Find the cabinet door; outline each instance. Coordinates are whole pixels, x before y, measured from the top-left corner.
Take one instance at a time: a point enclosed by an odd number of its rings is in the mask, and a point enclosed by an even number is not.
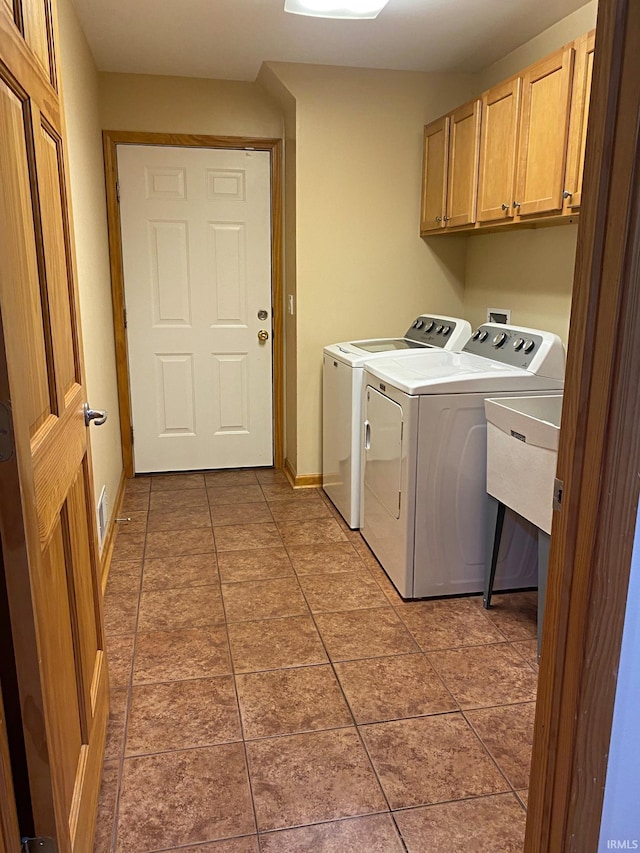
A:
[[[586,34],[577,41],[570,118],[566,176],[564,185],[565,195],[565,211],[570,212],[576,211],[581,206],[582,185],[590,98],[595,47],[595,30]]]
[[[479,222],[499,221],[512,218],[516,212],[513,206],[517,160],[517,149],[522,83],[522,78],[518,77],[495,86],[482,97],[482,128],[481,132],[477,218]]]
[[[438,231],[445,226],[446,187],[448,154],[449,126],[449,117],[445,116],[426,126],[424,131],[422,203],[421,207],[421,234]]]
[[[519,163],[515,205],[520,216],[545,213],[562,212],[563,197],[574,50],[570,47],[557,52],[546,59],[530,67],[523,76],[523,103],[521,124],[519,136]]]
[[[449,152],[447,186],[446,224],[448,228],[475,223],[476,210],[480,128],[481,102],[476,100],[457,109],[450,115],[449,140]]]

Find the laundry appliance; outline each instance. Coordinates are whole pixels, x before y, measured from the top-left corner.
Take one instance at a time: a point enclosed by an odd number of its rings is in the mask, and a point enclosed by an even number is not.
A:
[[[483,589],[486,540],[486,430],[484,398],[534,394],[563,388],[565,357],[563,344],[555,334],[516,326],[487,324],[480,326],[460,352],[413,353],[403,359],[390,356],[373,360],[366,365],[363,386],[364,441],[363,450],[361,533],[404,599],[478,593]],[[512,516],[505,524],[502,551],[496,577],[496,589],[515,589],[536,586],[536,540],[527,523]]]
[[[362,382],[365,363],[394,353],[398,357],[404,357],[417,350],[426,352],[461,349],[471,335],[472,329],[469,323],[463,319],[439,315],[423,314],[415,319],[403,337],[350,341],[330,345],[324,348],[323,367],[323,489],[352,529],[360,527],[360,487],[362,428]]]

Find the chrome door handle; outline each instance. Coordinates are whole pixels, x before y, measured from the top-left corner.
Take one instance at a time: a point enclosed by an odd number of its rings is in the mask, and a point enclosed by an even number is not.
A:
[[[268,340],[269,336],[269,335],[268,331],[263,329],[263,330],[258,331],[257,336],[260,342],[264,342]]]
[[[108,414],[106,410],[95,410],[91,409],[88,403],[84,403],[83,409],[85,425],[88,427],[93,420],[96,426],[100,426],[104,424],[108,418]]]
[[[365,451],[370,450],[371,442],[371,430],[370,423],[367,419],[364,424],[365,429],[364,440],[364,447]]]

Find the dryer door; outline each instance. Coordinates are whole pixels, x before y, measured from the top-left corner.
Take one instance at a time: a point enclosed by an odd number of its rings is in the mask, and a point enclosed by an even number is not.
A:
[[[369,385],[366,390],[365,453],[365,489],[375,497],[378,503],[395,519],[400,518],[400,505],[402,466],[403,408],[396,402],[385,396]]]

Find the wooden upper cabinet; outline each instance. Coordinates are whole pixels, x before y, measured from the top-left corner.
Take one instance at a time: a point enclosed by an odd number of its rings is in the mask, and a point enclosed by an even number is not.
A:
[[[576,211],[581,206],[582,185],[587,129],[595,47],[595,29],[585,35],[575,43],[576,51],[570,116],[566,174],[564,185],[565,195],[565,210],[569,213]]]
[[[480,153],[477,216],[478,223],[512,219],[515,214],[513,205],[517,162],[517,152],[522,83],[522,78],[518,77],[500,84],[488,91],[482,98],[482,123]]]
[[[458,108],[450,114],[449,133],[449,145],[445,223],[448,228],[456,227],[475,223],[479,156],[481,103],[479,99]]]
[[[521,123],[519,135],[519,161],[515,203],[520,216],[562,212],[569,118],[569,110],[574,59],[574,49],[570,46],[559,51],[527,69],[523,75],[523,97]]]
[[[426,126],[424,130],[423,171],[421,214],[421,234],[437,231],[445,227],[445,213],[446,207],[449,125],[449,117],[445,116]]]

